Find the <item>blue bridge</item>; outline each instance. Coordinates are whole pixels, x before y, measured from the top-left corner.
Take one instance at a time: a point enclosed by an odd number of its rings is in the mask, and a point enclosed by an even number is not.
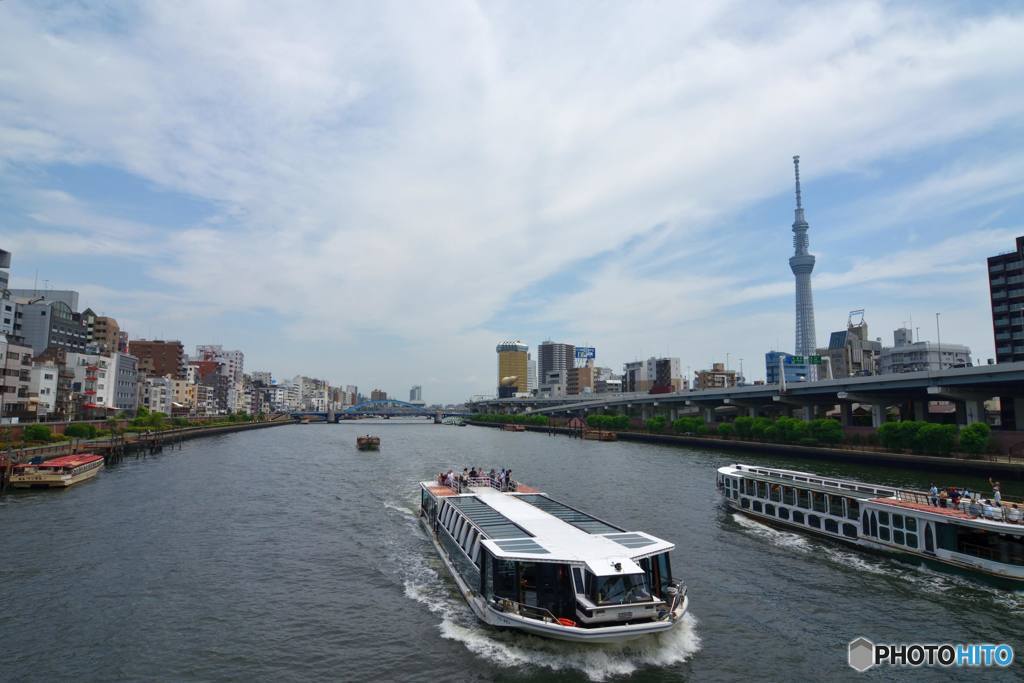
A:
[[[291,417],[297,421],[304,419],[317,420],[337,423],[347,419],[355,419],[365,417],[420,417],[438,420],[452,416],[469,417],[469,412],[431,409],[424,406],[394,399],[367,400],[356,405],[349,406],[339,411],[299,411],[291,413]]]

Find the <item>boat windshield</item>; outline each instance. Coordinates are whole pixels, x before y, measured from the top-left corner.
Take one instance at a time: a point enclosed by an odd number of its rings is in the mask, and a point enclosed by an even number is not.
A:
[[[651,600],[651,595],[648,588],[645,575],[641,574],[631,574],[593,577],[592,584],[591,598],[596,605],[609,605],[639,602]]]

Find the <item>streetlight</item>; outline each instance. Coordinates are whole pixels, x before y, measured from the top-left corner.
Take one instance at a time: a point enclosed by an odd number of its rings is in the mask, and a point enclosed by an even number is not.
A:
[[[940,313],[936,311],[935,318],[936,316],[937,338],[938,356],[939,370],[941,371],[943,367],[942,362],[941,340],[940,317]]]

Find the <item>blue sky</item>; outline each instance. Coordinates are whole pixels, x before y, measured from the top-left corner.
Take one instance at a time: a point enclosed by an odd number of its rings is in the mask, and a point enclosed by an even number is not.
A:
[[[455,401],[495,390],[495,343],[513,337],[534,345],[546,338],[596,346],[599,363],[616,368],[635,358],[670,353],[694,369],[728,357],[752,379],[763,377],[763,352],[793,345],[793,280],[788,268],[793,215],[792,154],[800,154],[811,247],[818,258],[813,280],[819,345],[861,307],[874,335],[889,341],[894,328],[912,319],[924,338],[935,339],[935,312],[942,312],[942,340],[968,344],[980,361],[994,355],[984,257],[1009,249],[1024,230],[1024,88],[1024,13],[1013,3],[648,3],[142,3],[35,3],[7,0],[0,9],[0,247],[13,251],[13,284],[78,289],[84,304],[117,318],[134,335],[243,348],[248,369],[272,369],[280,378],[302,373],[401,395],[420,383],[428,401]]]

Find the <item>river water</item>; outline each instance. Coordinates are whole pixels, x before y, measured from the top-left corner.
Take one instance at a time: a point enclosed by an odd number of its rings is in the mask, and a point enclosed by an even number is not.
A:
[[[858,675],[846,666],[846,643],[860,635],[879,642],[1010,642],[1019,659],[1008,671],[984,672],[986,679],[1021,680],[1024,641],[1024,594],[770,528],[724,510],[714,486],[715,468],[736,460],[786,465],[885,483],[928,487],[921,473],[628,443],[585,442],[564,437],[391,421],[378,424],[294,425],[190,441],[179,450],[126,461],[67,491],[14,492],[0,498],[0,523],[5,531],[0,559],[0,680],[261,681],[322,680],[503,681],[671,681],[891,679],[901,672],[890,669]],[[417,523],[418,482],[450,466],[512,467],[515,477],[586,511],[630,529],[648,531],[676,543],[672,568],[687,581],[692,608],[685,624],[665,636],[622,646],[576,646],[491,630],[475,621]],[[354,437],[369,430],[383,437],[380,453],[357,452]],[[963,671],[913,670],[913,679],[946,680],[966,675]],[[939,483],[979,484],[944,475]]]

